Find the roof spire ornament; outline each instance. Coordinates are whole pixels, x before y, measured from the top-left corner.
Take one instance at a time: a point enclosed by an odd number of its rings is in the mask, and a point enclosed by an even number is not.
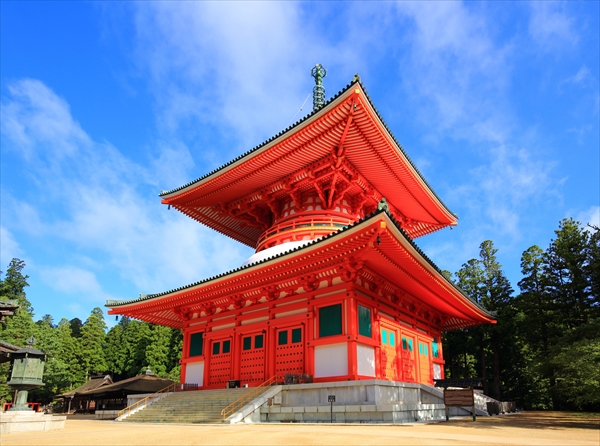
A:
[[[315,86],[313,89],[313,111],[317,111],[319,109],[324,105],[325,101],[325,90],[322,84],[323,77],[326,77],[326,70],[321,64],[317,64],[312,68],[311,73],[315,80]]]
[[[378,204],[378,210],[390,211],[389,210],[389,209],[386,198],[384,197],[383,196],[381,200]]]

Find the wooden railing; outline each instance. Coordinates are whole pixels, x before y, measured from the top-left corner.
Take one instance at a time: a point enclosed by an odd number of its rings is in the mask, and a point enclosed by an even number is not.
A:
[[[158,399],[162,398],[164,393],[174,392],[181,388],[182,384],[178,383],[173,383],[168,386],[158,391],[153,394],[138,401],[125,408],[118,412],[118,419],[125,415],[130,415],[132,411],[138,409],[154,402]]]
[[[235,401],[227,406],[221,411],[221,415],[223,416],[223,420],[248,403],[248,402],[257,397],[265,391],[265,387],[270,386],[279,382],[280,378],[277,374],[268,380],[264,382],[257,387],[251,388],[251,390]]]

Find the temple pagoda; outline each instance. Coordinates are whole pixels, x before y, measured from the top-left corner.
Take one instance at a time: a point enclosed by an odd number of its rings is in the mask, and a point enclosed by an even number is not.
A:
[[[381,118],[358,77],[326,103],[321,81],[326,71],[318,64],[312,71],[317,83],[314,92],[313,111],[295,124],[223,166],[186,185],[161,194],[162,203],[219,232],[255,249],[256,253],[237,269],[180,288],[125,301],[107,301],[111,313],[183,330],[181,382],[198,384],[202,389],[224,388],[230,380],[239,380],[242,385],[256,386],[274,376],[311,376],[314,382],[372,379],[431,384],[434,378],[444,378],[441,333],[495,321],[493,316],[455,287],[412,240],[457,223],[457,217],[445,206],[409,158]]]

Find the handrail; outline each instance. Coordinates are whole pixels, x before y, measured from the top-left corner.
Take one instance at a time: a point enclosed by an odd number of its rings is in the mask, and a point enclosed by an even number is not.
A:
[[[300,216],[293,220],[288,220],[274,225],[262,234],[258,239],[257,246],[260,246],[273,237],[277,236],[289,231],[295,232],[319,230],[322,231],[332,231],[349,225],[354,222],[349,216],[343,215],[333,217],[323,217],[319,216],[309,217],[304,217]]]
[[[177,386],[182,385],[179,383],[173,383],[168,386],[158,391],[153,394],[138,401],[123,409],[118,412],[118,418],[119,418],[126,414],[130,414],[132,411],[140,406],[147,405],[149,401],[154,402],[160,394],[176,391]]]
[[[280,377],[277,374],[269,379],[258,386],[253,388],[247,393],[243,395],[235,401],[224,408],[221,412],[224,420],[238,409],[244,406],[249,401],[255,398],[260,394],[264,392],[264,387],[272,385],[274,382],[276,383]]]

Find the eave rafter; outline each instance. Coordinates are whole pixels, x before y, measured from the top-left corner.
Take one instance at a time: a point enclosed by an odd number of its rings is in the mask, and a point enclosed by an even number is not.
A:
[[[245,224],[266,231],[272,223],[281,216],[281,201],[289,197],[299,209],[304,210],[302,196],[307,193],[314,192],[320,199],[326,210],[335,207],[336,202],[345,199],[350,203],[354,215],[368,214],[374,211],[382,196],[372,184],[365,179],[347,159],[343,159],[341,164],[336,167],[335,163],[337,159],[333,156],[326,156],[321,159],[258,190],[252,191],[230,203],[226,204],[220,203],[215,209],[222,215],[227,215]],[[392,213],[401,221],[406,221],[412,224],[412,220],[408,220],[394,205],[388,204]],[[418,222],[411,227],[417,226]]]
[[[405,257],[401,265],[397,260],[397,256],[393,256],[389,255],[384,252],[383,243],[377,244],[371,243],[370,245],[377,254],[413,283],[415,283],[424,290],[431,295],[437,296],[439,293],[432,288],[435,286],[446,290],[447,295],[454,296],[454,301],[446,299],[446,304],[453,308],[457,314],[465,314],[465,311],[482,316],[481,311],[476,309],[474,304],[469,305],[470,300],[464,300],[456,296],[460,293],[436,275],[431,273],[422,263],[416,260],[414,256],[410,255]],[[481,323],[476,321],[458,317],[453,317],[456,323],[464,324],[464,327],[472,326]],[[399,249],[404,250],[399,241],[396,237],[388,236],[385,239],[385,244],[389,243]],[[412,268],[418,270],[420,275],[424,275],[427,280],[422,280],[415,274],[409,272],[406,265],[409,261],[412,266]],[[417,299],[421,306],[428,305],[420,299]],[[445,330],[456,329],[443,326]]]
[[[368,290],[376,295],[388,300],[391,307],[401,314],[403,312],[441,327],[444,320],[443,314],[430,305],[426,303],[397,285],[387,280],[373,269],[367,267],[361,272],[360,279],[363,286],[368,284]]]

